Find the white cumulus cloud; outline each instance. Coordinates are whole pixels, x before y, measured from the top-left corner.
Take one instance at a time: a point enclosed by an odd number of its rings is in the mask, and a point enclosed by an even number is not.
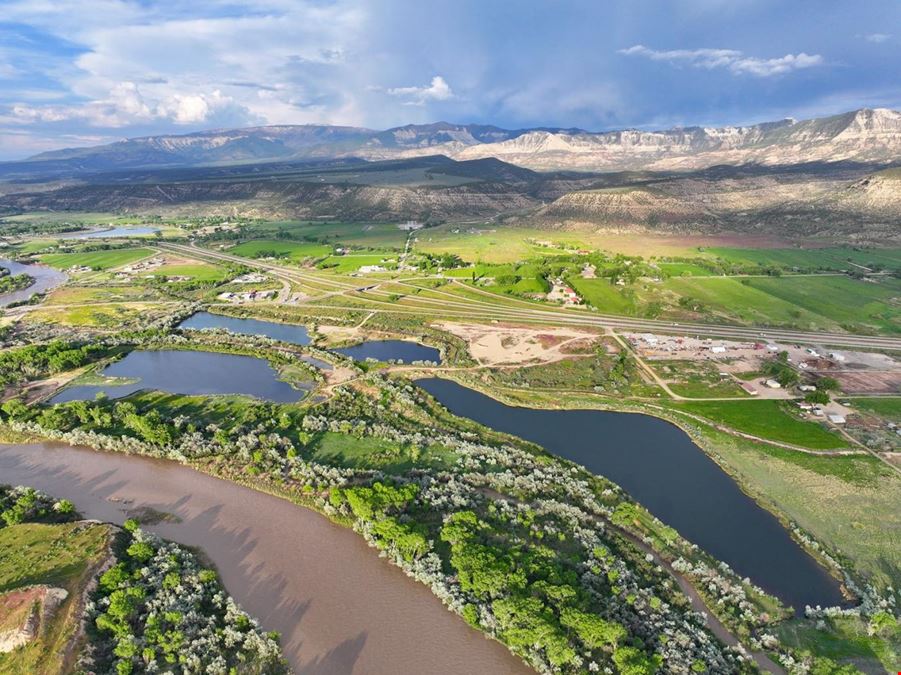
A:
[[[429,101],[443,101],[453,98],[454,94],[451,88],[442,76],[436,75],[432,79],[429,85],[420,87],[415,86],[394,88],[389,88],[386,93],[407,99],[407,102],[411,104],[422,105]]]
[[[625,49],[618,50],[618,53],[629,56],[637,56],[677,65],[686,65],[710,70],[720,68],[726,69],[737,75],[748,74],[759,77],[770,77],[823,64],[823,58],[817,54],[810,55],[803,52],[770,59],[748,56],[739,50],[706,48],[697,49],[655,50],[639,44]]]

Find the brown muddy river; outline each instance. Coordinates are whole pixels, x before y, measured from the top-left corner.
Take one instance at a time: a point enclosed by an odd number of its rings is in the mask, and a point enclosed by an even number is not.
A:
[[[307,675],[363,674],[521,674],[533,672],[498,643],[485,638],[447,610],[429,590],[383,560],[354,532],[335,525],[320,515],[286,501],[203,474],[173,462],[75,448],[51,443],[28,445],[0,445],[0,483],[31,485],[57,497],[71,499],[83,516],[121,524],[130,509],[149,507],[179,516],[181,522],[156,524],[145,529],[178,543],[201,548],[217,568],[229,593],[268,630],[281,632],[284,651],[296,673]]]

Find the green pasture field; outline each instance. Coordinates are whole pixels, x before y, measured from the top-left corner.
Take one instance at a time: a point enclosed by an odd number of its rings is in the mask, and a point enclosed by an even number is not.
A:
[[[853,407],[872,412],[888,420],[901,424],[901,396],[897,397],[888,397],[852,398]]]
[[[661,262],[656,264],[661,270],[670,276],[677,277],[682,276],[699,277],[714,276],[714,273],[704,267],[694,263],[678,262]]]
[[[288,260],[298,262],[308,259],[325,257],[333,252],[333,247],[322,244],[284,240],[253,240],[236,245],[228,250],[229,254],[252,258],[259,256],[260,252],[270,251],[286,256]]]
[[[99,212],[52,212],[40,211],[8,216],[4,216],[3,220],[22,223],[63,223],[67,222],[75,224],[94,225],[113,224],[117,225],[136,224],[144,224],[146,217],[138,215],[121,215]]]
[[[529,240],[558,242],[581,248],[583,239],[579,233],[563,233],[517,228],[500,227],[487,225],[445,225],[421,230],[416,233],[415,249],[420,252],[435,254],[449,253],[457,255],[466,262],[503,263],[519,262],[530,258],[567,255],[565,250],[540,246]]]
[[[74,266],[84,266],[99,270],[105,270],[123,266],[153,255],[155,250],[147,248],[129,248],[121,249],[91,251],[68,253],[53,253],[40,256],[40,261],[58,269],[67,269]]]
[[[576,292],[590,305],[605,313],[629,315],[636,315],[638,308],[634,295],[624,293],[620,288],[610,283],[609,279],[598,278],[594,279],[586,279],[572,274],[567,280]]]
[[[735,430],[766,439],[818,450],[829,450],[847,447],[847,442],[840,436],[828,430],[817,423],[800,419],[787,412],[785,408],[787,403],[776,400],[737,400],[735,401],[676,401],[667,403],[671,408],[701,416],[713,422],[725,425]]]
[[[812,277],[781,277],[748,279],[750,286],[812,313],[818,314],[847,328],[853,328],[860,332],[875,331],[890,333],[901,333],[901,280],[886,278],[873,282],[860,280],[845,276],[816,276]]]
[[[839,247],[808,249],[753,249],[719,247],[706,249],[706,254],[736,263],[783,266],[787,268],[845,270],[853,269],[849,262],[868,267],[874,263],[889,267],[901,267],[901,249],[896,248],[876,249],[860,249],[848,247]]]
[[[272,238],[281,232],[298,239],[308,238],[316,241],[329,241],[330,243],[364,247],[386,248],[403,248],[408,233],[398,228],[398,223],[347,223],[327,221],[272,221],[252,225],[247,231],[248,236],[263,238]]]
[[[353,272],[364,266],[372,266],[376,265],[391,269],[396,267],[399,256],[397,252],[389,251],[380,252],[339,255],[330,256],[319,263],[320,267],[336,273],[346,273]]]

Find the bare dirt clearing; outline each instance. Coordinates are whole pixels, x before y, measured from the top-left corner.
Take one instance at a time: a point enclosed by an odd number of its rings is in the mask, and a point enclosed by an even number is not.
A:
[[[482,365],[492,366],[498,365],[533,364],[548,363],[590,352],[601,336],[595,332],[581,330],[558,328],[547,328],[539,329],[513,326],[502,324],[491,325],[465,324],[442,322],[434,326],[463,339],[467,342],[471,356]]]

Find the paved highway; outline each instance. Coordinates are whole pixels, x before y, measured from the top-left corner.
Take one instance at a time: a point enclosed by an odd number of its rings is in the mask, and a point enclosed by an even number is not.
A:
[[[323,295],[310,298],[304,304],[330,309],[353,309],[345,306],[324,304],[327,299],[342,295],[366,302],[371,311],[406,314],[433,314],[437,316],[504,320],[602,328],[608,327],[621,330],[743,340],[768,340],[846,348],[889,350],[901,351],[901,338],[820,332],[810,332],[787,329],[748,327],[692,322],[679,322],[625,317],[584,310],[549,307],[543,308],[524,300],[505,298],[456,282],[470,292],[485,296],[485,300],[470,298],[438,289],[423,289],[404,280],[383,282],[419,289],[420,295],[399,300],[388,300],[393,293],[379,289],[380,282],[369,280],[360,283],[347,279],[337,279],[307,271],[181,244],[159,243],[158,247],[179,253],[212,260],[231,262],[266,271],[281,279],[303,284],[321,290]]]

